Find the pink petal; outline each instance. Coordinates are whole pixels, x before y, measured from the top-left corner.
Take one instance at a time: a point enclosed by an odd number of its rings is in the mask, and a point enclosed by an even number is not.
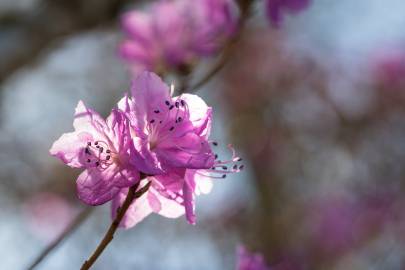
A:
[[[90,205],[98,205],[103,204],[108,201],[112,199],[120,190],[122,186],[129,186],[139,181],[139,175],[135,175],[132,171],[131,174],[120,171],[118,167],[114,165],[110,165],[109,167],[103,170],[96,168],[91,168],[86,170],[80,174],[77,180],[77,190],[79,198],[84,202]]]
[[[170,100],[170,96],[169,87],[154,73],[145,71],[140,74],[134,81],[131,87],[131,91],[133,99],[135,103],[135,111],[138,119],[143,119],[143,123],[140,121],[138,121],[139,128],[143,130],[145,122],[150,120],[153,116],[155,110],[163,111],[165,108],[165,101]]]
[[[181,216],[185,213],[184,206],[173,200],[167,198],[159,194],[155,189],[151,188],[150,193],[154,193],[154,194],[159,201],[161,206],[159,210],[160,211],[154,211],[158,214],[168,218],[177,218]]]
[[[83,147],[86,143],[87,139],[82,137],[86,137],[85,134],[89,136],[90,140],[93,140],[91,134],[85,133],[71,132],[73,133],[66,133],[61,136],[58,140],[54,142],[50,150],[50,154],[58,158],[63,161],[67,165],[71,167],[78,168],[83,167],[83,163],[81,159],[81,154]],[[81,134],[82,136],[78,135]]]
[[[207,106],[207,105],[201,98],[196,95],[188,94],[183,94],[181,97],[187,104],[189,108],[193,108],[190,111],[189,119],[192,123],[194,127],[197,134],[206,138],[209,136],[211,127],[212,115],[212,108]]]
[[[161,145],[156,149],[156,153],[158,153],[161,159],[167,166],[180,168],[199,169],[207,169],[213,166],[214,162],[214,155],[211,150],[211,149],[206,140],[200,137],[193,133],[189,133],[178,139],[175,138],[167,139],[165,143]]]
[[[153,31],[151,23],[151,18],[149,13],[145,13],[136,11],[130,11],[122,16],[121,23],[125,31],[129,34],[131,38],[138,42],[140,42],[146,46],[153,37]]]
[[[185,185],[184,183],[183,190],[184,202],[185,206],[186,218],[189,223],[195,225],[196,223],[195,211],[195,207],[194,196],[193,191],[190,186],[186,183]]]
[[[106,126],[104,119],[96,112],[86,107],[82,101],[79,101],[75,111],[75,113],[73,125],[76,131],[84,131],[89,133],[93,135],[94,139],[104,138],[104,133]]]

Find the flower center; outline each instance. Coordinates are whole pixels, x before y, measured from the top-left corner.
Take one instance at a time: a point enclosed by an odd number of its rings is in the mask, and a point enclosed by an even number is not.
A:
[[[118,162],[117,158],[117,154],[111,151],[107,143],[103,141],[93,141],[95,142],[88,141],[86,146],[83,151],[86,167],[91,168],[97,168],[103,170],[107,168],[112,164]]]
[[[166,100],[163,105],[153,111],[152,117],[147,126],[149,147],[151,151],[156,148],[159,144],[172,136],[172,131],[189,115],[188,107],[185,101],[179,98],[173,103],[167,100]]]

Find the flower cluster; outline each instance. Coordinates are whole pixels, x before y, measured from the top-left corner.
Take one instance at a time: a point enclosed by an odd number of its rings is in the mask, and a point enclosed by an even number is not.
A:
[[[152,212],[173,218],[186,214],[186,218],[191,224],[195,224],[194,201],[195,195],[209,192],[212,186],[211,178],[224,178],[229,173],[238,172],[243,169],[243,165],[239,165],[241,159],[237,157],[231,146],[232,156],[228,161],[221,161],[211,148],[218,144],[209,140],[212,117],[212,110],[199,96],[188,94],[172,97],[168,86],[154,73],[144,72],[132,83],[131,96],[127,95],[118,102],[117,107],[113,109],[109,117],[105,120],[96,112],[88,108],[80,101],[77,106],[73,124],[75,131],[62,135],[53,145],[49,152],[71,167],[84,169],[77,179],[77,190],[79,198],[84,202],[91,205],[100,205],[112,200],[112,211],[113,217],[124,200],[129,187],[139,184],[140,189],[151,181],[150,187],[146,193],[132,203],[120,225],[127,228],[132,227]],[[141,180],[141,176],[148,176]]]
[[[161,0],[152,4],[146,12],[136,10],[130,11],[122,16],[122,25],[127,39],[121,44],[120,51],[121,56],[131,65],[133,71],[137,73],[142,70],[148,70],[160,73],[170,69],[181,70],[193,64],[198,58],[211,55],[223,46],[225,40],[233,35],[237,25],[236,4],[231,0],[196,0],[192,1],[186,0]]]

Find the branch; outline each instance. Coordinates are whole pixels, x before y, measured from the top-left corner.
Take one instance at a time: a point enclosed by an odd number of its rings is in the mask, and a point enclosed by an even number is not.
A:
[[[136,185],[130,187],[126,198],[122,206],[118,209],[116,217],[110,226],[104,237],[93,253],[89,259],[85,261],[80,270],[88,270],[94,263],[112,240],[117,229],[126,212],[131,204],[135,199],[141,197],[149,188],[152,182],[149,182],[143,187],[140,190],[136,191],[139,186],[139,181]]]
[[[77,216],[72,222],[63,232],[63,233],[42,251],[29,267],[28,270],[31,270],[41,263],[42,260],[54,249],[69,235],[79,227],[90,215],[93,212],[94,208],[86,208],[79,214]]]

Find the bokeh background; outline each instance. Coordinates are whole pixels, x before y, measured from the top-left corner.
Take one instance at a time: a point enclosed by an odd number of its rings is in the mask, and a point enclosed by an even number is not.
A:
[[[405,270],[405,3],[401,0],[313,0],[307,9],[285,18],[282,27],[274,28],[265,18],[262,1],[257,1],[251,15],[223,69],[197,92],[215,109],[215,120],[212,137],[222,143],[223,155],[227,155],[225,144],[231,142],[244,158],[246,171],[217,181],[211,194],[197,197],[197,226],[189,226],[184,218],[173,220],[153,215],[128,231],[120,230],[93,269],[199,269],[204,270],[235,269],[236,247],[241,244],[264,255],[268,264],[279,270],[330,270],[364,269]],[[126,66],[117,56],[117,47],[122,38],[118,20],[120,13],[148,1],[102,0],[0,0],[0,269],[26,269],[36,256],[64,230],[86,206],[76,198],[75,179],[79,172],[70,169],[47,154],[52,142],[64,132],[71,130],[73,110],[79,98],[105,115],[129,87],[131,77]],[[98,243],[110,222],[109,205],[97,207],[88,219],[41,263],[36,269],[77,269]],[[192,79],[197,80],[212,63],[208,61],[201,66]]]

